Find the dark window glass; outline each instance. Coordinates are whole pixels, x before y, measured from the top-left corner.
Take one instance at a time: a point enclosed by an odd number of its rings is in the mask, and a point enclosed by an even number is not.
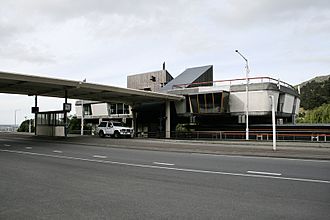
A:
[[[121,103],[117,104],[117,114],[123,114],[123,105],[124,104]]]
[[[208,113],[213,112],[214,112],[213,103],[213,101],[212,94],[207,94],[205,95],[206,99],[206,105],[207,111]]]
[[[116,114],[116,104],[110,104],[110,114]]]
[[[198,108],[197,99],[197,95],[191,95],[190,98],[192,107],[193,113],[198,113]]]
[[[124,114],[129,114],[129,105],[124,104]]]
[[[102,122],[97,126],[100,127],[106,127],[107,126],[107,122]]]
[[[214,93],[214,108],[215,108],[214,112],[221,112],[221,94],[219,93]]]
[[[204,113],[206,112],[205,97],[204,99],[205,95],[206,94],[199,94],[198,97],[200,112],[200,113]]]

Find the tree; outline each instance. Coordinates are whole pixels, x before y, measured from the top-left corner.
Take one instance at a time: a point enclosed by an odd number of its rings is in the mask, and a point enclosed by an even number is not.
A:
[[[323,104],[323,105],[312,110],[308,110],[300,113],[297,122],[302,123],[330,123],[330,104]]]
[[[69,116],[68,121],[68,127],[69,133],[73,134],[74,133],[80,133],[81,127],[81,120],[79,119],[75,116]],[[84,127],[84,131],[90,131],[92,130],[92,126],[90,124],[86,124],[85,122]]]
[[[316,82],[315,80],[312,81],[307,83],[306,85],[301,88],[301,96],[300,94],[301,101],[301,105],[304,109],[309,110],[313,109],[322,105],[323,104],[330,104],[330,78],[327,78],[329,79],[320,82]]]
[[[34,119],[29,119],[24,121],[23,121],[17,130],[19,132],[29,132],[29,124],[31,120],[31,132],[34,132],[35,129],[34,124]]]

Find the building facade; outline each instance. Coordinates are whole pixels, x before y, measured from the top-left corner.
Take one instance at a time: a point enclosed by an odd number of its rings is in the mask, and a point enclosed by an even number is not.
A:
[[[213,65],[198,67],[188,68],[178,76],[174,78],[165,70],[163,70],[127,76],[127,87],[137,89],[171,94],[182,95],[186,99],[179,101],[170,103],[171,123],[171,131],[175,131],[180,127],[185,127],[189,130],[221,130],[237,128],[244,128],[245,124],[246,106],[246,95],[248,94],[249,106],[248,105],[249,121],[250,125],[267,124],[271,124],[271,101],[270,96],[274,96],[275,100],[276,118],[278,124],[295,123],[295,118],[299,110],[300,100],[299,95],[295,88],[284,82],[267,77],[259,77],[249,78],[248,85],[248,93],[246,91],[246,79],[224,80],[213,81]],[[85,102],[84,106],[85,120],[96,119],[97,123],[102,120],[119,120],[131,124],[134,113],[136,121],[135,126],[136,134],[147,134],[151,136],[163,137],[166,120],[165,107],[165,102],[149,104],[141,104],[137,106],[131,106],[121,103],[107,103]],[[79,119],[81,115],[81,102],[76,102],[76,111]]]

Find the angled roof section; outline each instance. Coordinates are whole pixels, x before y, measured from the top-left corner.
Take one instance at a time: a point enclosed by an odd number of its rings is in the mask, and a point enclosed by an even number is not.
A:
[[[211,83],[202,84],[203,87],[204,86],[208,86],[212,85],[213,77],[213,67],[212,65],[208,65],[206,66],[196,67],[187,69],[178,76],[172,80],[166,85],[160,89],[160,92],[167,92],[174,89],[178,87],[181,88],[195,87],[198,86],[193,84],[195,84],[203,82],[209,82]]]

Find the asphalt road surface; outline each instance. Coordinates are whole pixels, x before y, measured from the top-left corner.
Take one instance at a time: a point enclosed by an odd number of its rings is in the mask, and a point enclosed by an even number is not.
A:
[[[330,161],[274,158],[215,155],[123,149],[95,146],[67,144],[0,138],[0,219],[329,219],[330,213]]]

